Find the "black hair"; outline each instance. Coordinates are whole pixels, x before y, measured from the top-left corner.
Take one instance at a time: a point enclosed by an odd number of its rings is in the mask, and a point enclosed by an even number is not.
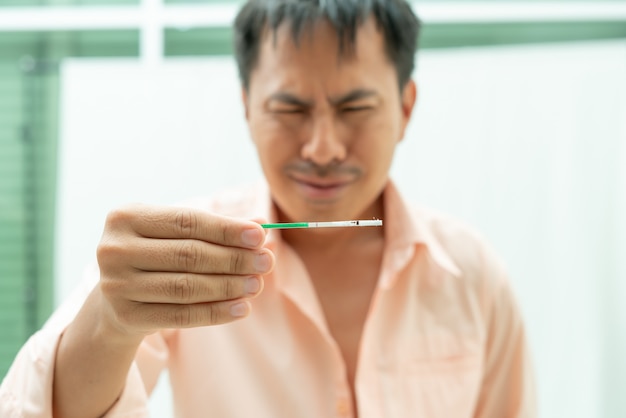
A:
[[[386,53],[390,61],[395,66],[400,89],[408,82],[414,69],[414,63],[420,26],[420,21],[405,0],[248,0],[239,12],[235,20],[234,29],[235,54],[241,82],[247,91],[249,87],[250,76],[258,60],[259,49],[265,30],[270,30],[274,35],[281,24],[286,22],[291,25],[293,40],[297,44],[304,28],[311,28],[313,24],[325,18],[336,31],[339,41],[339,54],[345,54],[354,51],[357,29],[372,15],[384,37]]]

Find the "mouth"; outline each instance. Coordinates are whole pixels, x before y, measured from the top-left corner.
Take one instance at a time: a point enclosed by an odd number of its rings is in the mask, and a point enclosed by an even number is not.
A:
[[[354,180],[352,179],[333,179],[292,175],[290,178],[295,184],[300,193],[309,200],[316,201],[327,201],[334,200],[340,197],[343,192]]]
[[[332,164],[324,166],[320,166],[308,161],[301,161],[286,165],[284,172],[295,187],[295,192],[310,203],[315,204],[330,204],[335,202],[343,196],[351,186],[361,178],[362,172],[357,166],[345,164]]]

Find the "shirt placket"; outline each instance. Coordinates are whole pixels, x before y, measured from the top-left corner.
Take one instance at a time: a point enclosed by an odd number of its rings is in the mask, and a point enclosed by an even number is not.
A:
[[[276,252],[286,252],[285,257],[280,257],[281,262],[275,270],[280,279],[283,293],[304,316],[308,318],[312,326],[316,329],[323,343],[320,348],[324,347],[332,357],[331,363],[335,381],[333,393],[329,407],[331,415],[340,418],[354,418],[352,397],[347,376],[347,369],[338,345],[330,333],[321,307],[315,295],[315,290],[310,282],[306,270],[291,248],[283,244],[276,248]],[[294,280],[300,281],[296,284]]]

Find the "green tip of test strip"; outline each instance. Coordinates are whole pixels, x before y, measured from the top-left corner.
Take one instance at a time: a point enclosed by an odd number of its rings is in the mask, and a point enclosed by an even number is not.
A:
[[[300,222],[298,223],[279,223],[261,224],[262,227],[266,229],[275,229],[279,228],[283,229],[288,228],[308,228],[310,223],[306,222]]]

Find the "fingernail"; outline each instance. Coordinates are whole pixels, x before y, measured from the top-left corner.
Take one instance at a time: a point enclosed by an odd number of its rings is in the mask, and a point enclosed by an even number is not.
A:
[[[253,277],[247,279],[245,284],[244,287],[245,291],[249,294],[254,294],[258,293],[261,287],[260,282],[258,278]]]
[[[255,247],[261,244],[263,237],[263,233],[257,229],[248,229],[241,233],[241,238],[243,243],[248,246]]]
[[[263,273],[268,272],[271,266],[271,260],[270,256],[266,253],[262,253],[262,254],[257,255],[254,260],[254,267],[259,273]]]
[[[231,316],[236,317],[242,317],[246,316],[249,312],[249,307],[247,303],[245,302],[240,302],[235,304],[231,305],[230,310]]]

